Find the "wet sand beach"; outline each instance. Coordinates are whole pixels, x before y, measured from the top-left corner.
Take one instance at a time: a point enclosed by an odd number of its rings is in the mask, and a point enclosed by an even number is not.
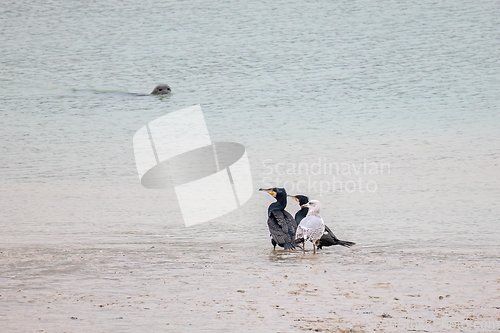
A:
[[[172,239],[154,244],[142,243],[99,248],[67,246],[2,249],[2,310],[5,331],[46,332],[130,332],[142,328],[150,332],[171,331],[227,331],[298,332],[305,331],[328,332],[360,332],[445,331],[458,332],[455,325],[488,325],[493,331],[498,330],[498,302],[499,296],[498,259],[485,253],[440,251],[426,249],[402,250],[388,253],[388,248],[327,249],[317,254],[279,251],[274,252],[262,244],[261,248],[222,243],[206,243],[204,249],[192,245],[193,239]]]
[[[2,263],[0,272],[2,288],[0,310],[3,329],[7,332],[131,332],[143,329],[149,332],[248,331],[277,332],[397,332],[406,331],[457,332],[498,330],[500,290],[498,248],[479,243],[477,234],[464,235],[463,246],[456,246],[448,239],[430,235],[415,234],[415,241],[385,238],[377,220],[370,222],[361,215],[356,216],[363,224],[350,221],[327,222],[340,238],[358,241],[352,249],[336,246],[319,250],[315,256],[309,243],[306,252],[273,250],[269,241],[264,209],[271,196],[258,196],[232,215],[232,221],[210,222],[187,228],[156,219],[160,205],[169,195],[157,196],[144,190],[142,200],[152,205],[147,217],[138,217],[139,211],[129,220],[110,222],[123,214],[119,211],[105,213],[117,196],[123,202],[137,200],[137,193],[123,190],[99,195],[98,191],[89,189],[79,200],[103,215],[102,224],[83,222],[42,223],[43,217],[27,216],[29,220],[39,220],[30,230],[7,230],[13,237],[4,241],[0,251]],[[410,225],[398,226],[394,222],[394,230],[386,236],[416,232]],[[19,192],[17,196],[28,198],[41,189]],[[469,329],[473,325],[489,325],[490,330]],[[337,215],[342,215],[351,209],[344,206]],[[83,208],[69,201],[67,207]],[[60,206],[51,212],[63,212]],[[48,191],[57,196],[53,187]],[[484,243],[491,241],[484,235]]]

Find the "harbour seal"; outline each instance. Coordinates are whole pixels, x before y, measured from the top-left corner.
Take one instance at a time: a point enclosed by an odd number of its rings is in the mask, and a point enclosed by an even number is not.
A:
[[[166,84],[158,84],[151,93],[151,95],[165,95],[170,93],[171,92],[171,88]]]

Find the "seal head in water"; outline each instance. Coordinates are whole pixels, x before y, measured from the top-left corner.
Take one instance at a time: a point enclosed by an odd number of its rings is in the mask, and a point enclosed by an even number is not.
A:
[[[151,93],[153,95],[165,95],[170,93],[171,92],[171,88],[166,84],[158,84]]]

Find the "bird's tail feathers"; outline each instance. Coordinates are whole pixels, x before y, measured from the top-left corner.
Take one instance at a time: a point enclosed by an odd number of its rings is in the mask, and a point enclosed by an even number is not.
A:
[[[356,243],[348,241],[346,241],[338,240],[338,244],[336,245],[339,245],[350,248],[352,246],[356,244]]]

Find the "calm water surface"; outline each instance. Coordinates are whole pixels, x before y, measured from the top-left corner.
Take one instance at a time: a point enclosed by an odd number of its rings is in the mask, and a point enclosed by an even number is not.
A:
[[[6,332],[116,332],[247,331],[296,332],[312,330],[330,332],[407,331],[402,322],[434,321],[428,331],[461,331],[445,323],[498,322],[500,317],[499,236],[500,76],[499,7],[497,1],[422,1],[418,3],[397,1],[370,1],[154,2],[110,1],[103,3],[54,1],[46,2],[5,2],[0,13],[1,142],[0,147],[0,324]],[[209,222],[185,229],[173,190],[149,190],[139,185],[131,140],[137,130],[159,116],[200,103],[213,141],[234,141],[246,145],[256,194],[238,210]],[[273,185],[285,186],[290,194],[304,193],[322,202],[324,220],[340,238],[358,243],[353,249],[325,248],[318,255],[272,251],[266,223],[266,208],[274,199],[256,189]],[[166,97],[128,95],[148,93],[160,82],[169,83],[174,93]],[[287,210],[293,213],[299,208],[290,200]]]

